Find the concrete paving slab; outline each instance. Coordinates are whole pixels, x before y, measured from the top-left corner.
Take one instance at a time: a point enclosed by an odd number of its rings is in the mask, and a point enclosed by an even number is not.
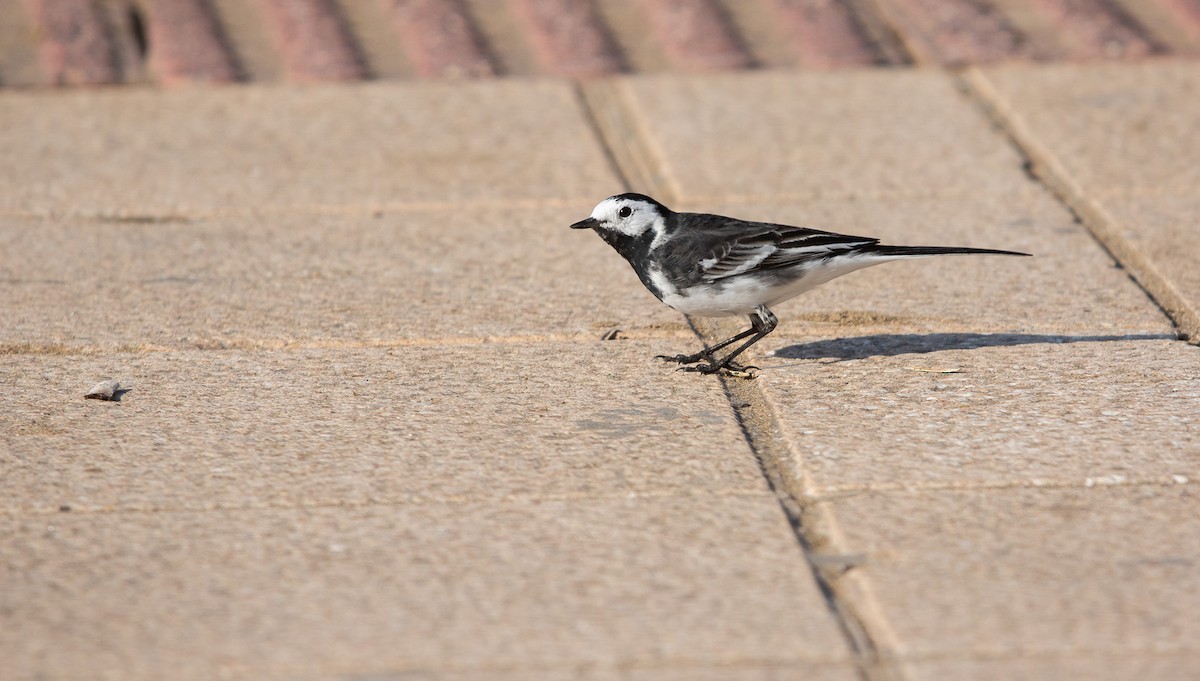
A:
[[[805,661],[789,664],[761,665],[733,664],[718,666],[685,668],[631,669],[619,676],[622,681],[726,681],[805,681],[811,679],[817,681],[828,681],[857,679],[861,678],[855,668],[848,664]]]
[[[751,362],[763,368],[761,385],[781,420],[813,492],[830,492],[868,487],[1004,485],[1048,481],[1082,485],[1088,480],[1171,479],[1197,474],[1185,443],[1194,436],[1198,392],[1187,367],[1194,363],[1193,350],[1171,344],[1176,328],[1059,201],[1025,171],[1009,140],[943,74],[920,72],[900,74],[839,74],[842,90],[817,75],[771,74],[724,83],[641,78],[621,82],[666,179],[662,185],[681,199],[679,207],[875,236],[893,243],[985,246],[1031,251],[1034,259],[944,258],[892,264],[851,275],[775,310],[786,321],[792,308],[800,313],[765,342]],[[869,140],[851,163],[781,164],[794,149],[812,150],[822,159],[846,153],[857,141]],[[963,401],[948,409],[943,392],[956,384],[920,370],[947,366],[963,372]],[[799,359],[833,361],[830,383],[819,385]],[[864,361],[860,386],[874,386],[847,396],[845,369]],[[857,187],[840,195],[825,184],[830,170]],[[704,328],[711,339],[730,335],[736,323]],[[967,376],[989,370],[1004,386],[975,382]],[[1163,428],[1144,435],[1134,424],[1141,417]],[[735,189],[722,188],[719,172],[734,176]],[[1124,401],[1131,384],[1146,403]],[[1063,442],[1079,443],[1069,458],[1060,454]],[[1189,397],[1162,391],[1165,382]]]
[[[851,681],[860,678],[851,664],[806,660],[770,663],[762,663],[738,661],[701,666],[673,663],[669,666],[626,667],[620,668],[601,665],[583,665],[572,667],[546,667],[488,668],[474,671],[437,669],[348,677],[356,681],[626,681]],[[300,675],[290,674],[285,677],[290,681],[327,681],[328,675]]]
[[[893,243],[967,245],[1025,250],[1036,255],[1031,259],[946,258],[883,266],[832,283],[776,310],[787,324],[789,305],[800,314],[796,333],[881,332],[1003,332],[1083,335],[1174,334],[1176,330],[1152,301],[1114,263],[1069,210],[1027,174],[1008,139],[942,73],[912,73],[767,74],[735,80],[633,77],[619,82],[629,99],[629,114],[641,127],[649,159],[638,157],[638,147],[621,147],[633,167],[659,168],[639,173],[679,200],[675,208],[733,215],[879,237]],[[826,161],[797,163],[797,149]]]
[[[633,271],[600,240],[567,228],[591,210],[592,200],[554,207],[478,207],[404,212],[228,217],[167,222],[117,222],[0,218],[0,288],[6,299],[6,323],[0,326],[0,346],[100,351],[141,347],[280,347],[292,345],[392,344],[424,339],[503,337],[580,338],[592,340],[617,327],[625,337],[670,336],[694,345],[694,336],[680,315],[660,304],[640,283]]]
[[[695,347],[676,314],[658,305],[600,240],[564,229],[618,184],[568,84],[508,83],[484,85],[235,90],[149,93],[20,94],[0,98],[0,116],[28,124],[0,137],[0,151],[20,161],[0,189],[0,214],[114,215],[121,220],[0,219],[0,287],[13,294],[0,335],[0,378],[15,398],[0,417],[0,522],[11,525],[0,559],[0,656],[21,676],[155,678],[422,678],[849,678],[856,670],[716,379],[676,373],[651,356]],[[1121,650],[1123,660],[1193,660],[1195,606],[1194,445],[1200,430],[1195,348],[1167,340],[1167,321],[1021,168],[1021,158],[946,74],[889,72],[807,76],[759,73],[744,79],[620,79],[614,87],[672,194],[705,211],[777,210],[786,223],[804,206],[822,227],[897,241],[1033,249],[1038,258],[924,261],[861,272],[797,301],[759,381],[813,494],[832,510],[846,550],[866,554],[867,620],[881,612],[908,672],[941,675],[1056,669],[1058,661]],[[82,393],[106,375],[133,387],[117,404],[83,400]],[[635,341],[585,341],[612,327],[626,328]],[[900,494],[914,487],[977,489]],[[363,130],[409,130],[386,140]]]
[[[718,383],[676,372],[652,356],[677,349],[670,342],[596,341],[589,343],[454,344],[397,348],[239,352],[199,351],[129,354],[0,356],[0,377],[15,400],[0,416],[0,511],[56,513],[61,506],[76,510],[160,510],[386,503],[409,501],[676,494],[754,496],[766,494],[766,485]],[[111,377],[128,389],[119,402],[86,401],[82,395],[103,377]]]
[[[1196,254],[1200,254],[1200,230],[1197,216],[1200,216],[1200,195],[1193,193],[1163,196],[1139,196],[1111,197],[1103,200],[1105,209],[1112,218],[1129,244],[1145,258],[1146,266],[1159,276],[1190,309],[1193,317],[1200,317],[1200,274]]]
[[[8,549],[0,560],[0,656],[13,678],[307,678],[441,678],[440,671],[481,674],[493,669],[539,679],[546,668],[560,678],[570,669],[635,670],[634,678],[659,678],[659,669],[730,666],[816,668],[849,661],[843,642],[772,495],[749,498],[651,498],[502,501],[323,509],[1,516]],[[846,673],[826,673],[823,678],[852,678]]]
[[[909,678],[925,681],[960,681],[967,678],[976,681],[1007,681],[1013,679],[1036,681],[1055,681],[1063,679],[1087,679],[1095,681],[1127,681],[1131,679],[1152,679],[1164,681],[1193,679],[1196,669],[1200,669],[1200,652],[1163,653],[1155,652],[1136,654],[1105,651],[1090,651],[1074,656],[1036,656],[994,659],[924,660],[907,664],[906,669]]]
[[[972,667],[952,660],[965,658],[1031,658],[1025,664],[1036,669],[1039,657],[1056,656],[1148,658],[1163,655],[1159,668],[1174,672],[1157,678],[1179,678],[1189,659],[1195,659],[1200,622],[1193,616],[1200,604],[1200,582],[1195,579],[1197,557],[1200,553],[1200,507],[1191,484],[1072,489],[1020,488],[929,493],[868,494],[830,502],[844,536],[842,549],[867,556],[860,568],[897,638],[897,655],[918,660],[947,658],[950,669]]]
[[[1190,194],[1200,182],[1200,169],[1193,160],[1200,151],[1200,75],[1193,60],[1156,60],[1129,64],[1005,66],[984,69],[980,73],[1044,145],[1062,162],[1073,178],[1089,193],[1124,195],[1144,190]]]
[[[1017,333],[1081,335],[1174,334],[1170,321],[1127,276],[1058,202],[1041,189],[1030,187],[1027,191],[1003,195],[981,194],[968,197],[900,197],[885,199],[823,199],[799,202],[684,202],[683,208],[881,238],[886,243],[909,245],[953,245],[998,248],[1034,253],[1032,258],[970,256],[930,258],[886,264],[847,275],[772,309],[781,319],[781,332],[832,339],[884,333]],[[762,352],[785,345],[774,335],[763,342]]]
[[[1200,350],[1179,340],[950,333],[901,335],[883,334],[831,341],[799,339],[775,353],[783,359],[754,360],[763,368],[761,384],[796,458],[792,465],[806,476],[806,485],[813,494],[835,494],[864,489],[1062,484],[1079,486],[1200,479],[1200,464],[1195,455],[1200,437]]]
[[[169,91],[124,89],[59,92],[9,92],[0,98],[0,157],[7,159],[0,171],[0,212],[43,214],[183,215],[340,207],[385,207],[414,202],[456,206],[470,201],[515,203],[591,197],[619,184],[583,116],[571,85],[563,82],[494,81],[473,83],[363,84],[335,87],[247,87]]]
[[[823,74],[765,73],[692,77],[639,76],[622,80],[616,84],[649,148],[644,151],[664,176],[674,196],[684,199],[815,197],[976,194],[1003,192],[1024,188],[1028,182],[1021,170],[1022,160],[945,73],[932,71],[862,70]]]
[[[1200,252],[1200,235],[1195,228],[1197,208],[1194,188],[1200,184],[1200,170],[1194,160],[1200,151],[1200,74],[1192,62],[1157,61],[1127,66],[994,68],[972,74],[984,97],[992,98],[1000,115],[1047,177],[1085,219],[1093,231],[1173,316],[1184,334],[1200,339],[1200,277],[1193,254]]]

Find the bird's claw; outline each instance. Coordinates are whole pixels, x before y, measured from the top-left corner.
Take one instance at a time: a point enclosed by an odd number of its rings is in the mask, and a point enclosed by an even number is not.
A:
[[[758,366],[745,366],[732,362],[728,364],[719,364],[713,363],[694,366],[689,366],[679,367],[676,371],[694,372],[709,375],[723,372],[728,376],[746,379],[752,379],[756,378],[755,371],[762,371]]]
[[[702,353],[690,355],[679,354],[673,356],[667,355],[656,355],[656,359],[681,364],[694,364],[700,361],[709,358]]]

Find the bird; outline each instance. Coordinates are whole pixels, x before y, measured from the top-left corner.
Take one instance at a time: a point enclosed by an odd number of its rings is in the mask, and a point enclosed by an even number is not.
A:
[[[771,308],[828,281],[857,270],[893,260],[938,255],[979,254],[1029,257],[1029,253],[981,248],[930,246],[896,246],[880,244],[879,239],[766,222],[757,222],[704,213],[675,212],[656,199],[640,193],[623,193],[606,198],[595,206],[589,217],[569,225],[573,229],[591,229],[628,261],[645,287],[663,303],[685,315],[705,317],[748,316],[751,328],[693,354],[657,355],[661,359],[680,364],[680,370],[754,378],[753,369],[735,362],[736,358],[777,328],[778,320]],[[749,339],[718,360],[716,352],[745,339]]]

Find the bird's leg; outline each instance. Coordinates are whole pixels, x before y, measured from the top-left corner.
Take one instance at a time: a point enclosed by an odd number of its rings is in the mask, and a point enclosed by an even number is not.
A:
[[[745,367],[732,360],[774,330],[778,324],[778,318],[764,305],[757,308],[755,314],[750,316],[752,328],[722,345],[727,345],[731,342],[747,335],[754,334],[750,339],[718,362],[710,359],[708,364],[695,367],[688,367],[684,370],[695,371],[706,374],[716,373],[723,369],[733,372],[743,373],[752,367]]]
[[[713,353],[737,341],[756,333],[756,329],[752,328],[740,333],[713,346],[691,355],[686,355],[680,354],[675,356],[661,355],[657,355],[656,358],[671,362],[675,362],[681,364],[694,364],[702,360],[706,360],[711,363],[713,359]]]

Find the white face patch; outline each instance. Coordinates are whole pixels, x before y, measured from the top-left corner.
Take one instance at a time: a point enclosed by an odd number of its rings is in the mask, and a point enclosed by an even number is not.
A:
[[[600,223],[599,228],[632,237],[639,237],[652,229],[655,234],[656,241],[664,235],[665,227],[662,216],[655,205],[646,202],[628,198],[610,197],[597,205],[590,216]]]

